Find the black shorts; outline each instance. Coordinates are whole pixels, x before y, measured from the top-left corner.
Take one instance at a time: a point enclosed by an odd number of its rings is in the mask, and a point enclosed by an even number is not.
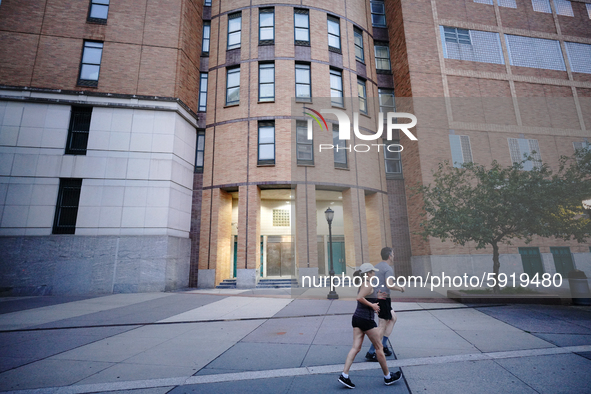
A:
[[[364,332],[372,329],[377,327],[377,325],[374,320],[364,319],[353,315],[352,320],[352,326],[355,327],[359,328]]]
[[[378,304],[380,308],[378,315],[379,318],[382,319],[388,320],[392,320],[393,317],[391,311],[392,310],[391,303],[391,298],[388,298],[384,299],[378,299]]]

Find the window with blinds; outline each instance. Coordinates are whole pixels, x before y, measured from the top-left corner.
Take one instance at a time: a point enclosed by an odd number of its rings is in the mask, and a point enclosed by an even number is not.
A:
[[[541,167],[542,162],[538,140],[534,139],[512,138],[508,138],[508,140],[510,151],[511,159],[514,164],[519,163],[529,157],[534,160],[528,160],[523,163],[523,169],[527,171]]]
[[[465,163],[473,162],[473,161],[469,136],[461,135],[449,135],[450,144],[452,157],[453,166],[459,168]]]
[[[470,61],[491,63],[498,64],[505,64],[501,47],[500,37],[498,33],[470,30],[452,27],[440,26],[440,30],[445,58]]]

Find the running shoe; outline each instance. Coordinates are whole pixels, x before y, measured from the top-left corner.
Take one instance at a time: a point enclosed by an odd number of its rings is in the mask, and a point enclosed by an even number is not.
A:
[[[385,356],[387,356],[387,357],[392,355],[392,353],[386,345],[383,349]]]
[[[401,379],[401,373],[402,372],[398,371],[394,373],[390,373],[390,379],[388,379],[384,378],[384,381],[385,385],[390,385]]]
[[[345,386],[351,389],[355,388],[355,385],[351,382],[350,378],[346,378],[341,374],[339,378],[338,379],[339,382]]]
[[[365,357],[367,361],[378,362],[377,357],[375,353],[372,353],[368,352]]]

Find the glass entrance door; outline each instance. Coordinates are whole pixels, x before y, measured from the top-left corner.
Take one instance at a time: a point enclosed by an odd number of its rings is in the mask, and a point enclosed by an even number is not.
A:
[[[570,271],[574,270],[574,266],[571,253],[569,247],[551,247],[550,250],[553,256],[554,262],[556,269],[557,273],[560,273],[564,277],[566,277]]]

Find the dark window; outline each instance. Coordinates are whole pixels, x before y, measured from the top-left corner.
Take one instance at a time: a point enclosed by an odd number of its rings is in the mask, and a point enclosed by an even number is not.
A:
[[[258,165],[270,165],[275,164],[275,121],[259,121],[258,126]]]
[[[208,78],[208,73],[201,73],[200,76],[199,99],[199,104],[198,111],[203,112],[207,111],[207,100]]]
[[[376,69],[379,71],[385,71],[390,72],[391,68],[389,48],[386,44],[382,45],[376,44],[374,47],[376,62]]]
[[[328,26],[328,40],[329,50],[334,52],[341,53],[340,30],[340,19],[329,15],[327,20]]]
[[[195,166],[194,173],[203,173],[204,157],[205,131],[199,131],[197,135]]]
[[[370,0],[371,7],[372,21],[372,25],[376,27],[386,27],[385,10],[384,1]]]
[[[78,85],[83,86],[98,86],[98,83],[103,46],[103,42],[85,41],[83,51]]]
[[[310,39],[309,16],[309,11],[306,9],[294,9],[294,24],[295,30],[294,34],[295,40],[295,45],[310,46]]]
[[[106,24],[108,15],[109,5],[109,0],[91,0],[90,7],[87,19],[88,22]]]
[[[275,72],[274,63],[259,63],[259,101],[274,101],[275,97]]]
[[[331,99],[331,104],[334,106],[344,107],[343,92],[342,73],[340,70],[332,69],[330,71],[330,77]]]
[[[346,152],[347,152],[346,140],[339,140],[339,129],[338,125],[334,124],[332,125],[333,132],[333,142],[334,150],[333,148],[334,156],[334,166],[337,168],[348,168],[347,161],[347,156]]]
[[[226,101],[226,105],[239,104],[240,98],[240,67],[235,67],[237,68],[227,69],[227,84]]]
[[[259,8],[259,45],[274,45],[274,8]]]
[[[364,51],[363,38],[363,34],[362,30],[356,27],[354,27],[354,36],[355,54],[356,60],[361,61],[359,62],[364,62]]]
[[[76,179],[69,178],[65,179],[60,179],[59,189],[53,228],[52,234],[75,234],[76,222],[82,183],[82,179]]]
[[[524,273],[528,274],[531,279],[537,274],[541,276],[544,272],[543,264],[541,256],[538,247],[519,247],[518,250],[521,257],[523,268]]]
[[[311,127],[312,123],[311,119],[307,121],[299,120],[296,121],[296,128],[297,162],[298,164],[313,165],[314,163],[313,148],[313,139],[308,140],[308,127]]]
[[[211,29],[210,22],[208,21],[204,21],[203,30],[202,51],[202,55],[207,55],[209,54],[210,44],[210,35]]]
[[[384,153],[386,176],[388,177],[394,176],[398,176],[402,175],[401,157],[400,154],[401,145],[399,145],[399,141],[390,141],[384,140]]]
[[[359,107],[360,112],[367,114],[368,112],[367,102],[366,81],[360,78],[358,78],[357,85],[358,89]]]
[[[446,42],[461,44],[471,45],[471,39],[469,30],[465,29],[458,28],[452,27],[443,27],[444,33],[444,37]]]
[[[311,101],[311,69],[310,64],[304,64],[296,63],[295,66],[296,97],[296,101]]]
[[[228,29],[227,48],[228,50],[238,48],[240,48],[241,44],[241,12],[237,12],[228,15]]]
[[[387,121],[387,112],[395,112],[395,103],[394,90],[390,89],[378,88],[379,96],[379,100],[380,110],[383,114],[384,121]]]
[[[92,112],[92,107],[72,107],[67,139],[65,154],[78,155],[86,155],[87,147],[90,125]]]

